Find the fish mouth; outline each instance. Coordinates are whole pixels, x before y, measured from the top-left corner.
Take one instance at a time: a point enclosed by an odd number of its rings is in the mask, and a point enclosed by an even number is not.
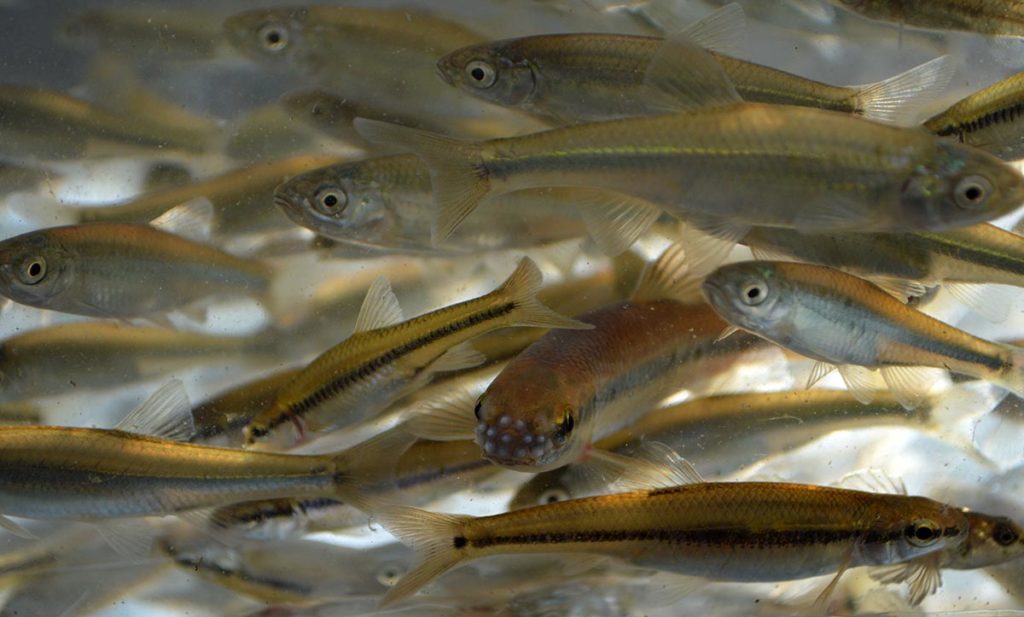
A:
[[[554,451],[554,445],[546,435],[529,430],[529,424],[522,420],[513,420],[507,415],[502,415],[496,424],[480,423],[476,430],[476,441],[483,451],[484,457],[496,464],[506,467],[531,467],[543,460]]]
[[[440,59],[435,66],[435,72],[438,77],[444,82],[448,85],[454,87],[455,85],[454,79],[451,77],[445,69],[445,58]]]

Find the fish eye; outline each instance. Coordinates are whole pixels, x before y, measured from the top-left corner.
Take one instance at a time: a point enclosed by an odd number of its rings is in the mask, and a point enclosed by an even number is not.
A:
[[[994,539],[1000,546],[1008,546],[1018,541],[1019,537],[1018,533],[1008,521],[1001,521],[995,525],[992,534]]]
[[[741,291],[741,301],[748,306],[756,306],[764,302],[767,296],[767,289],[763,284],[752,282],[745,285]]]
[[[572,408],[567,406],[563,410],[563,414],[561,419],[555,429],[553,437],[554,441],[558,443],[564,443],[573,430],[575,425],[575,420],[572,412]]]
[[[570,496],[566,490],[559,487],[549,488],[539,495],[538,500],[538,505],[546,505],[570,499]]]
[[[23,261],[18,271],[18,276],[22,283],[29,285],[33,285],[38,283],[46,276],[47,268],[45,259],[41,256],[29,258]]]
[[[981,207],[987,202],[988,198],[992,191],[992,185],[986,178],[979,176],[968,176],[958,182],[955,188],[954,199],[957,205],[964,209],[973,209]]]
[[[470,80],[470,83],[476,87],[484,89],[491,87],[496,81],[496,71],[492,65],[484,61],[477,60],[469,62],[466,66],[465,71]]]
[[[258,33],[259,38],[265,49],[272,52],[277,52],[286,48],[289,42],[289,36],[286,28],[276,23],[263,24]]]
[[[910,544],[919,547],[926,547],[935,543],[942,535],[939,527],[935,522],[928,519],[919,519],[907,527],[904,532],[907,540]]]
[[[321,213],[330,216],[334,216],[339,214],[344,210],[348,203],[348,197],[346,192],[341,188],[334,186],[326,186],[320,188],[315,195],[313,199],[313,204],[316,210]]]
[[[388,565],[377,572],[376,579],[382,586],[389,587],[394,586],[403,574],[402,569],[395,565]]]

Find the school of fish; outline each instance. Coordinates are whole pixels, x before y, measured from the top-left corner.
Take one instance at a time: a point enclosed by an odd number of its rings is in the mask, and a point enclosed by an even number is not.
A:
[[[0,5],[12,32],[0,99],[0,615],[362,616],[379,614],[621,617],[647,615],[1024,615],[1024,2],[1016,0],[568,0],[339,3],[88,3],[61,5],[15,0]]]

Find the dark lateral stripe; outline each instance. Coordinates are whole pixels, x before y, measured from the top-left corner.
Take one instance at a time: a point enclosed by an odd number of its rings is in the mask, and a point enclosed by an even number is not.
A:
[[[902,529],[886,535],[869,530],[847,529],[764,530],[736,529],[681,529],[657,528],[655,529],[574,531],[485,537],[469,539],[469,544],[477,549],[507,545],[567,544],[572,543],[657,542],[668,544],[692,544],[729,547],[744,546],[761,548],[824,545],[858,539],[867,544],[899,540],[902,536]],[[455,537],[455,544],[459,544],[459,537]]]
[[[939,130],[937,135],[942,136],[948,136],[975,132],[999,123],[1010,123],[1020,117],[1024,116],[1024,100],[1011,106],[1003,108],[964,122],[947,126]]]
[[[290,405],[287,413],[278,415],[268,424],[269,429],[291,421],[295,418],[300,418],[309,410],[328,401],[350,385],[367,378],[375,372],[405,356],[443,338],[485,322],[510,314],[517,307],[513,301],[501,306],[472,314],[465,318],[430,331],[419,337],[386,352],[329,381],[299,401]]]

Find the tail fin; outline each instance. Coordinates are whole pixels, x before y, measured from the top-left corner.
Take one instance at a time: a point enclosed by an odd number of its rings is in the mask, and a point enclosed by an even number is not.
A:
[[[990,380],[992,382],[1020,397],[1024,398],[1024,348],[1019,347],[1012,345],[1004,345],[1008,352],[1010,360],[1009,365],[1000,375]]]
[[[893,123],[899,123],[914,120],[910,117],[921,102],[929,100],[942,92],[948,85],[956,68],[949,55],[944,55],[877,83],[861,87],[857,95],[858,107],[867,118]],[[908,105],[913,101],[916,105]]]
[[[435,245],[448,238],[461,223],[490,191],[488,172],[482,161],[479,145],[430,132],[358,117],[353,124],[360,135],[371,142],[386,143],[395,143],[411,150],[422,159],[430,170],[435,204],[437,211],[432,230],[432,241]]]
[[[434,513],[410,507],[390,506],[382,509],[373,516],[384,528],[413,549],[416,555],[416,562],[413,568],[384,595],[380,607],[391,605],[413,594],[433,580],[462,561],[468,559],[466,539],[463,534],[463,526],[473,517]]]
[[[531,258],[524,257],[519,263],[516,269],[494,294],[507,298],[514,303],[515,309],[511,316],[514,325],[550,328],[581,329],[592,329],[592,325],[566,317],[541,304],[537,297],[543,282],[543,275]]]
[[[398,458],[418,439],[400,427],[393,427],[365,441],[343,451],[327,455],[333,462],[336,494],[332,496],[366,513],[375,510],[374,499],[367,489],[373,485],[393,480]]]

